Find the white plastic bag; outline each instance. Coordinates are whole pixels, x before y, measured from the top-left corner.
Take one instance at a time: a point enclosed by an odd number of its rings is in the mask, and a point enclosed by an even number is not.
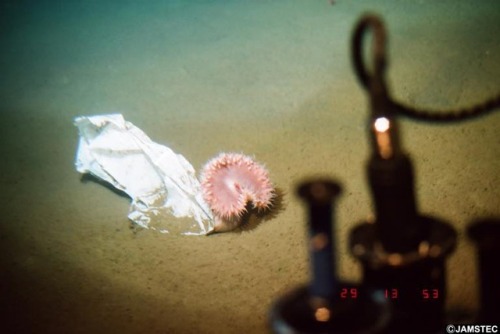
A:
[[[163,233],[179,233],[189,235],[204,235],[213,228],[213,215],[202,197],[200,184],[196,177],[194,168],[183,156],[174,152],[168,147],[155,143],[142,131],[131,123],[126,121],[121,114],[76,117],[74,124],[78,127],[80,137],[75,163],[77,171],[81,173],[89,173],[107,182],[130,196],[132,200],[128,218],[142,227],[155,229]],[[173,219],[169,214],[174,216],[181,219]]]

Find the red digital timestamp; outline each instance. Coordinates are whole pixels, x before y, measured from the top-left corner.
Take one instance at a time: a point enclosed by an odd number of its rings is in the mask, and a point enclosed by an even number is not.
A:
[[[354,288],[342,288],[340,291],[340,298],[345,299],[356,299],[359,295],[358,288]],[[439,289],[425,289],[425,288],[420,291],[422,299],[427,300],[435,299],[439,299]],[[386,299],[399,299],[399,290],[396,288],[392,288],[390,289],[383,289],[384,295]]]

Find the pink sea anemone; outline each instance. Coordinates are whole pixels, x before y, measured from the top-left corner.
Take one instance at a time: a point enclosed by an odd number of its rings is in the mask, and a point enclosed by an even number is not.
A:
[[[227,231],[233,229],[241,224],[241,219],[248,209],[252,208],[260,211],[265,210],[270,208],[275,192],[272,184],[269,178],[268,172],[264,166],[256,162],[250,157],[242,154],[234,153],[222,153],[217,156],[206,163],[201,172],[201,182],[203,197],[213,212],[216,220],[214,230],[208,233]]]

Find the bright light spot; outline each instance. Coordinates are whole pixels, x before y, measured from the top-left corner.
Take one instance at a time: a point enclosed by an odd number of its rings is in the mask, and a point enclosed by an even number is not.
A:
[[[330,318],[330,311],[328,308],[324,307],[319,307],[321,308],[316,309],[315,313],[315,317],[317,321],[323,322],[327,322]]]
[[[375,130],[379,132],[386,132],[390,127],[390,120],[384,117],[379,117],[381,118],[377,118],[374,123]]]

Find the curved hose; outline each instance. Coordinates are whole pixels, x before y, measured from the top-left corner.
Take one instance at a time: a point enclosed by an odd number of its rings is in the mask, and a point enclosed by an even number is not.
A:
[[[500,107],[500,94],[487,100],[469,107],[437,111],[414,108],[393,100],[389,95],[386,89],[384,74],[387,64],[385,52],[386,42],[386,33],[384,25],[381,19],[373,15],[365,15],[360,20],[356,26],[353,37],[351,47],[354,69],[358,79],[363,87],[369,90],[371,97],[374,98],[373,94],[383,94],[382,99],[386,101],[386,106],[394,113],[403,115],[407,117],[422,121],[443,122],[447,122],[468,120],[485,114],[491,112],[495,109]],[[363,36],[370,27],[373,31],[374,38],[373,45],[373,73],[368,72],[363,60],[362,49]]]

